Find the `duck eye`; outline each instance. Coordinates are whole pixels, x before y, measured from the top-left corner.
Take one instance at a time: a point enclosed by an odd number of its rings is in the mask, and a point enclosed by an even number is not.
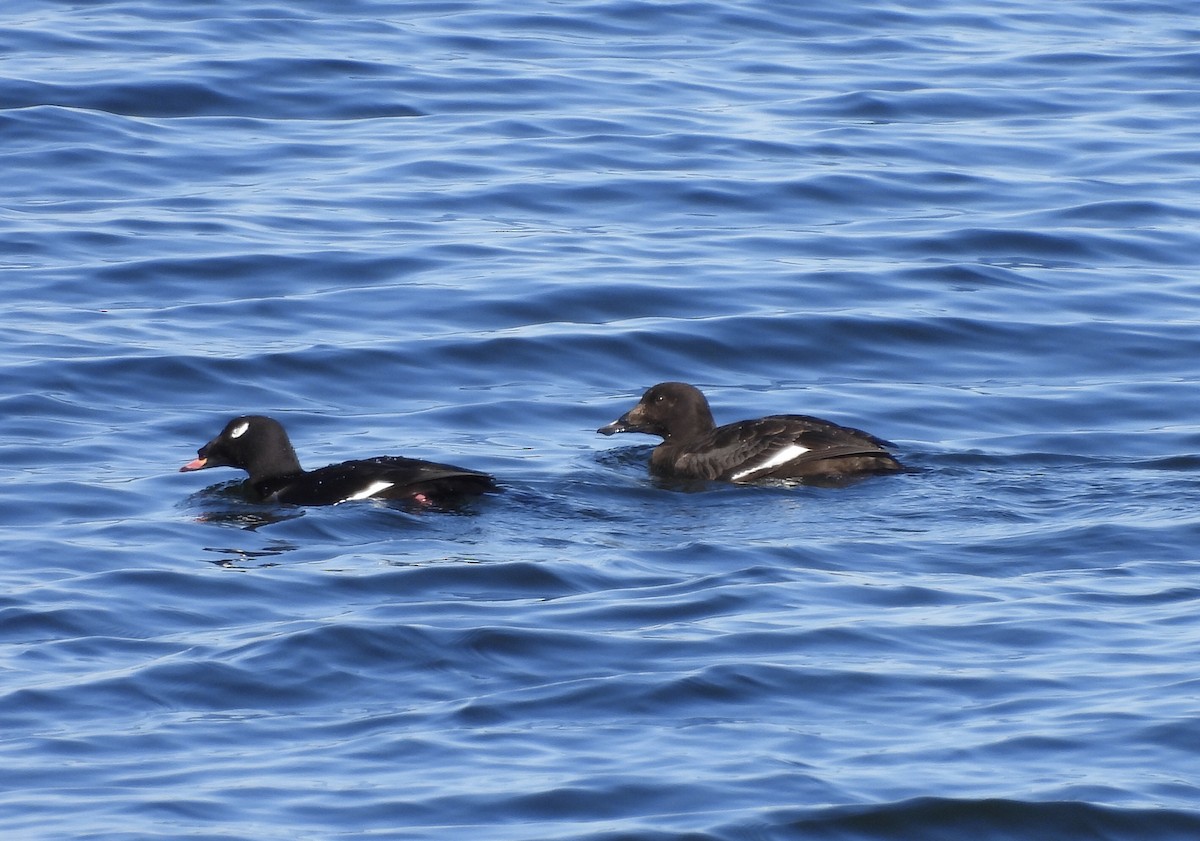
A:
[[[249,422],[243,422],[229,431],[230,437],[234,439],[241,437],[248,429],[249,425]]]

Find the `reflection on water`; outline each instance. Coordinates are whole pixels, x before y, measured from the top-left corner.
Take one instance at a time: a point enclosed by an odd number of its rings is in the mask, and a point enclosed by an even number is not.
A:
[[[211,562],[218,566],[226,568],[265,568],[277,565],[269,559],[276,558],[300,548],[294,544],[282,542],[253,549],[247,549],[232,547],[203,547],[204,552],[215,553],[223,556]]]
[[[215,484],[190,494],[182,504],[185,509],[199,511],[193,516],[196,522],[231,526],[252,531],[274,523],[284,522],[304,515],[304,509],[296,506],[268,505],[251,501],[247,498],[245,481],[235,480]]]

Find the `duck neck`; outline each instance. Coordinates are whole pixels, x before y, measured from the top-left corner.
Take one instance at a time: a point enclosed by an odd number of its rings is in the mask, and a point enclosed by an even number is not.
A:
[[[260,449],[256,450],[245,468],[252,482],[273,478],[296,475],[304,472],[295,451],[286,435],[280,429],[280,435],[276,436]]]
[[[688,406],[686,411],[672,418],[671,425],[664,436],[664,440],[677,443],[694,439],[712,432],[715,428],[715,424],[708,402],[702,398],[700,402]]]

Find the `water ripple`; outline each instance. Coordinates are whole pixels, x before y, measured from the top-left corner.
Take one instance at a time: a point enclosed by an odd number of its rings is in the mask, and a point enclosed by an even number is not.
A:
[[[1196,50],[1182,2],[1037,6],[1025,1],[903,7],[866,0],[804,10],[767,2],[408,3],[348,2],[71,5],[15,0],[0,28],[0,139],[7,175],[0,219],[7,339],[0,357],[0,531],[3,541],[0,828],[21,839],[90,837],[607,839],[1195,837],[1195,729],[1197,417]],[[647,474],[651,437],[595,435],[651,385],[672,378],[698,384],[721,422],[788,411],[828,417],[892,439],[910,471],[841,488],[681,486]],[[450,461],[496,473],[505,491],[451,514],[364,503],[304,510],[247,503],[236,471],[177,472],[232,414],[278,415],[306,467],[389,452]]]

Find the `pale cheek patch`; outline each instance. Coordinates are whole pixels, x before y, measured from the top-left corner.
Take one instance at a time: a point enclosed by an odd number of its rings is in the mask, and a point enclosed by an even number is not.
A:
[[[736,481],[758,473],[766,472],[789,462],[810,451],[809,449],[796,444],[792,444],[775,453],[766,460],[746,468],[731,476],[730,481]]]
[[[344,501],[351,501],[369,498],[393,486],[393,482],[379,480],[372,483],[365,488],[347,497]]]
[[[249,428],[249,422],[243,422],[229,431],[230,437],[236,439],[242,436]]]

